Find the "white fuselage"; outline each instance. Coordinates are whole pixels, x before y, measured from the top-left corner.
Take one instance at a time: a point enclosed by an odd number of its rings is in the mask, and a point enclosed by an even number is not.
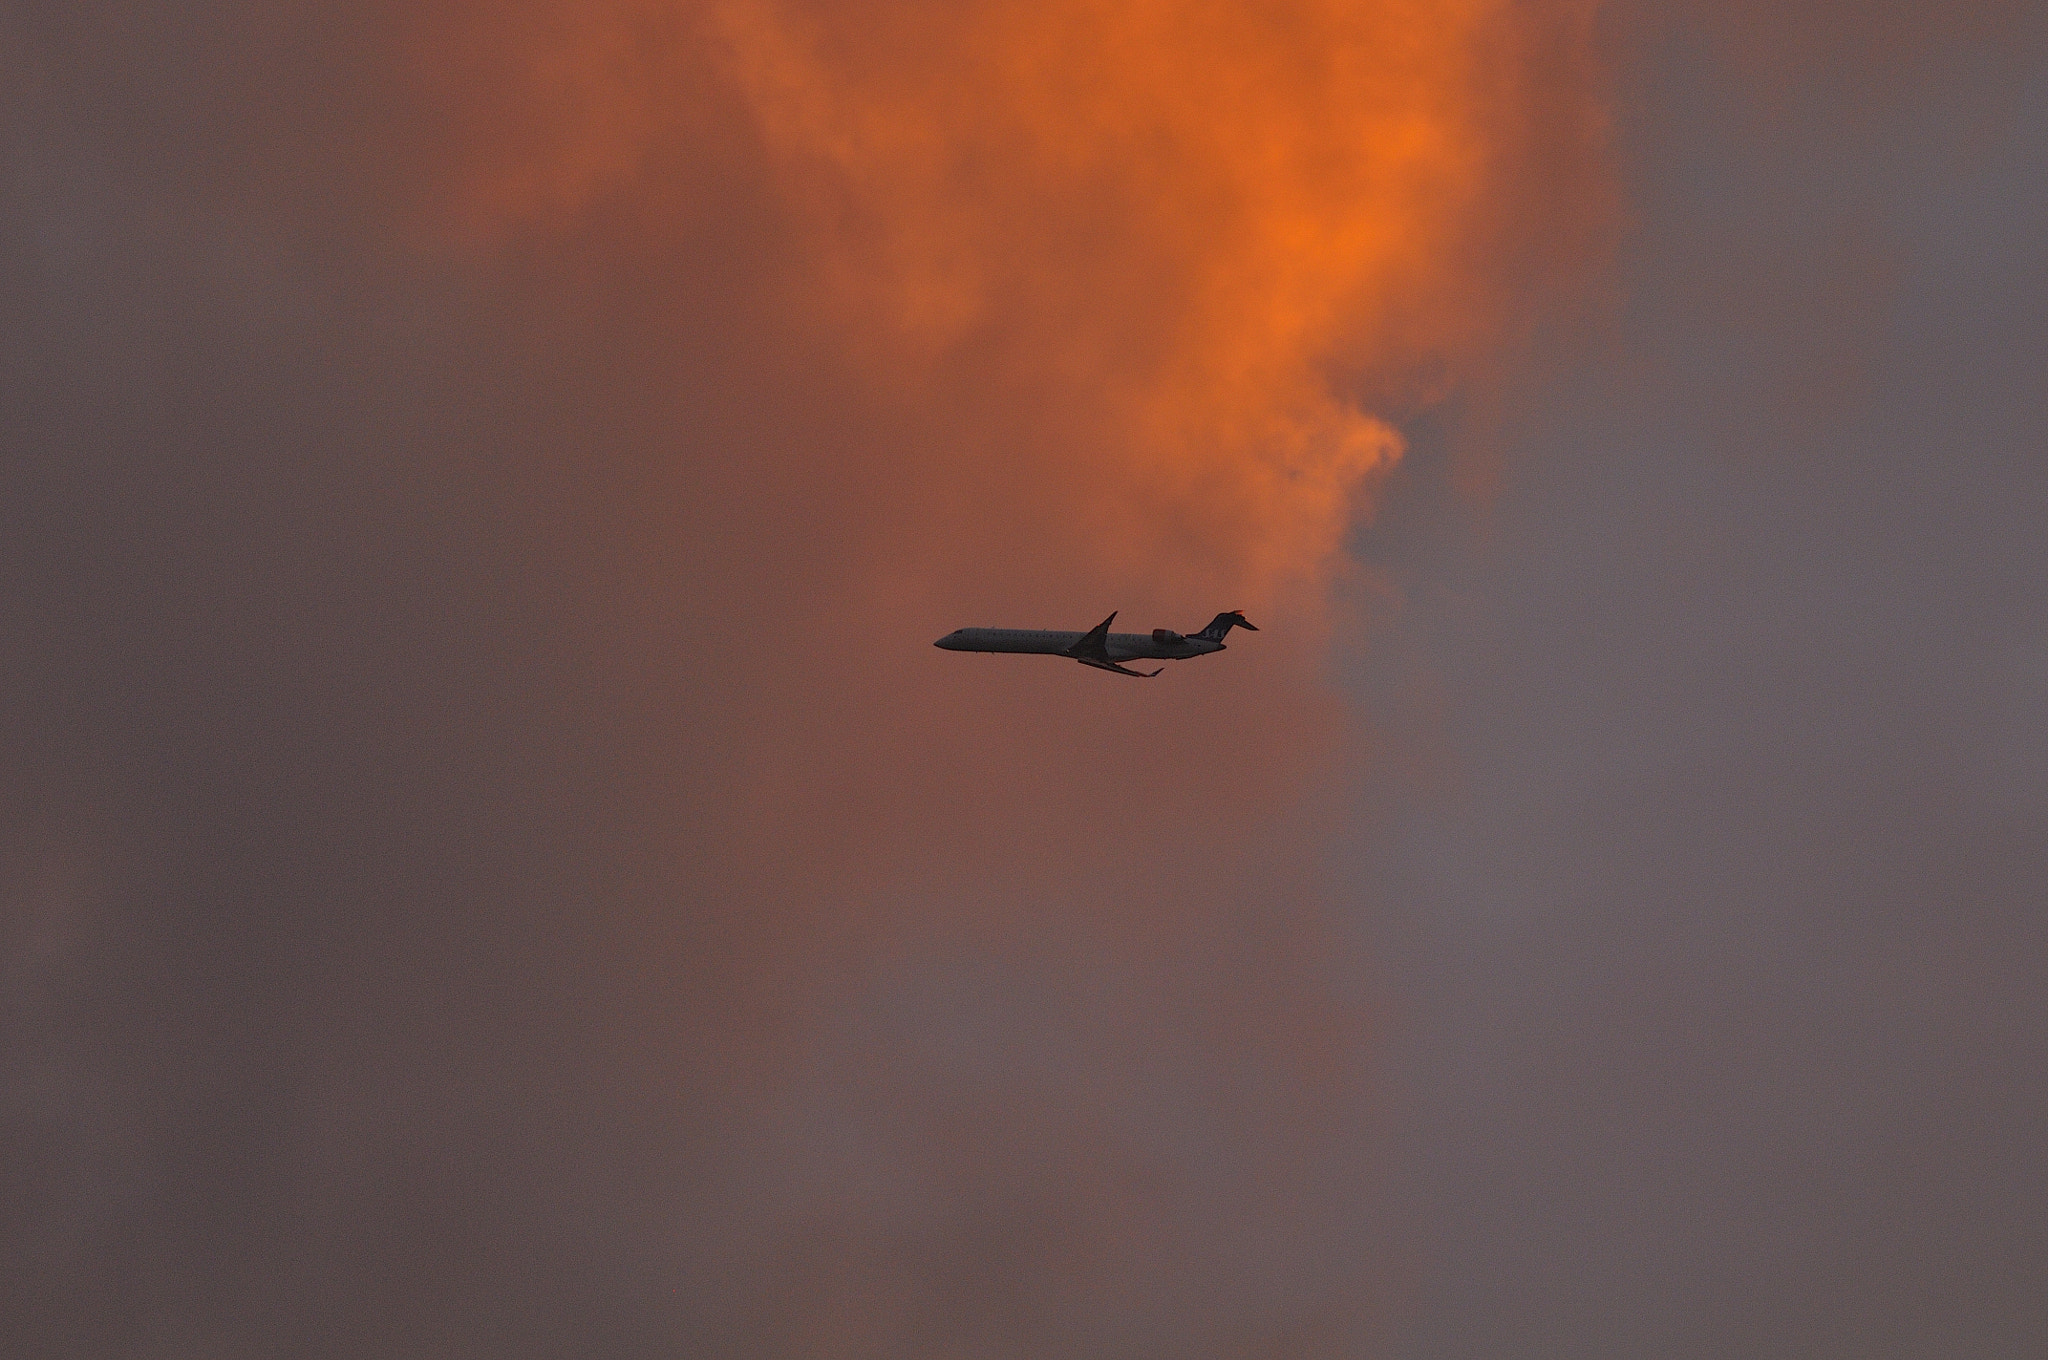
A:
[[[940,639],[935,645],[943,649],[959,651],[1067,655],[1086,634],[1080,631],[962,628]],[[1108,659],[1115,662],[1145,659],[1186,659],[1225,650],[1225,643],[1198,637],[1173,636],[1162,641],[1147,633],[1109,633],[1104,641]]]

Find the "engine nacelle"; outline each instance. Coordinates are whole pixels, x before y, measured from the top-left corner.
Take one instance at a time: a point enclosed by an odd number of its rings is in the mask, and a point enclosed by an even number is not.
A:
[[[1151,636],[1153,643],[1163,645],[1177,643],[1184,641],[1183,635],[1167,628],[1155,628],[1152,632]]]

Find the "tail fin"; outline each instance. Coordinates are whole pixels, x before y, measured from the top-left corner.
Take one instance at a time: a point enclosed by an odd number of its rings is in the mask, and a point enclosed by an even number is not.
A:
[[[1218,614],[1210,624],[1202,630],[1196,636],[1204,640],[1222,642],[1232,627],[1238,627],[1253,631],[1260,631],[1257,627],[1249,622],[1240,611],[1230,611]]]

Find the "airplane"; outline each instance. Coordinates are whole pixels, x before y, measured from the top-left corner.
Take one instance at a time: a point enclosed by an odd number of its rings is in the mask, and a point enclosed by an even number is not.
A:
[[[971,628],[958,629],[933,643],[945,650],[1063,655],[1082,664],[1136,678],[1153,678],[1165,668],[1147,672],[1127,668],[1118,662],[1140,659],[1187,659],[1225,650],[1224,638],[1233,626],[1259,632],[1238,610],[1218,614],[1212,622],[1192,637],[1165,628],[1154,629],[1150,634],[1110,634],[1115,612],[1089,632]]]

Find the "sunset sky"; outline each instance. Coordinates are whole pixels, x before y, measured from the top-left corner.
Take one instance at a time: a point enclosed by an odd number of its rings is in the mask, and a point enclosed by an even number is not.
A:
[[[0,3],[0,1352],[75,1357],[2034,1357],[2048,1328],[2048,7],[2036,0],[1271,0],[1262,4],[984,0],[427,0],[335,6]],[[951,654],[929,644],[958,626],[1194,628],[1235,607],[1262,629],[1142,687],[1056,659]]]

